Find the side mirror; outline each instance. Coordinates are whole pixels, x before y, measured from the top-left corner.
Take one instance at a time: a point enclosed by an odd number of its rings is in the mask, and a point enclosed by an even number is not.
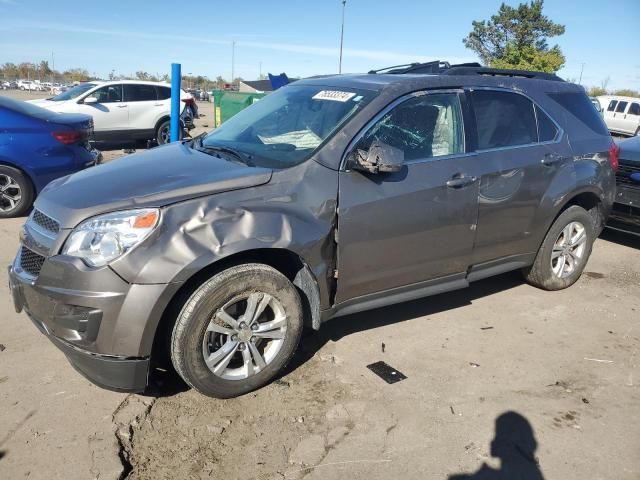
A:
[[[83,101],[84,104],[95,104],[99,103],[98,100],[98,98],[93,96],[87,96]]]
[[[390,145],[379,142],[373,142],[368,151],[357,149],[353,152],[353,168],[362,171],[369,173],[388,173],[397,172],[401,170],[404,163],[404,151]]]

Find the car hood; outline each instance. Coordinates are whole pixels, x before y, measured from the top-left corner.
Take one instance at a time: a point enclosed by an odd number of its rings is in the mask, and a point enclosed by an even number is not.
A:
[[[35,207],[58,221],[62,228],[72,228],[88,217],[107,212],[132,208],[153,206],[159,207],[197,197],[266,184],[270,181],[272,173],[271,169],[251,167],[194,150],[184,143],[175,143],[131,155],[53,181],[44,189],[35,202]]]

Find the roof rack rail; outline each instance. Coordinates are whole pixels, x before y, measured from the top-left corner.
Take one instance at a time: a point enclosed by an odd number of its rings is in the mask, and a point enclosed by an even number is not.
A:
[[[447,75],[473,75],[496,76],[500,76],[522,78],[528,78],[555,81],[565,81],[554,74],[536,71],[519,70],[511,69],[501,69],[478,66],[460,65],[456,65],[440,73]]]
[[[372,74],[378,74],[382,73],[387,74],[406,74],[410,73],[423,74],[438,74],[452,66],[448,62],[436,60],[437,61],[423,62],[424,63],[417,62],[408,64],[398,65],[370,71],[367,73]]]
[[[544,72],[509,69],[501,69],[485,67],[476,62],[464,63],[451,65],[449,62],[438,60],[434,61],[421,63],[417,62],[413,63],[393,66],[369,71],[368,74],[432,74],[455,75],[474,75],[497,76],[520,78],[529,78],[556,81],[565,81],[556,75]]]

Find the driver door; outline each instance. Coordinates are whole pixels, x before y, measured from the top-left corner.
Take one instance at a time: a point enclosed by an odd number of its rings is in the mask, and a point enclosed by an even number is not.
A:
[[[469,266],[473,247],[478,207],[478,177],[475,155],[465,153],[465,140],[460,91],[430,93],[420,92],[397,100],[373,121],[352,149],[367,150],[374,140],[404,150],[405,163],[400,172],[369,174],[348,167],[339,173],[338,260],[337,303],[366,295],[404,286],[418,286],[420,282],[464,274]]]
[[[94,121],[94,136],[96,140],[110,140],[114,136],[114,132],[127,130],[129,125],[128,112],[128,104],[123,101],[123,92],[121,83],[113,85],[107,85],[95,90],[84,98],[91,97],[96,97],[98,102],[93,104],[79,103],[78,108],[78,113],[85,113],[91,115]]]

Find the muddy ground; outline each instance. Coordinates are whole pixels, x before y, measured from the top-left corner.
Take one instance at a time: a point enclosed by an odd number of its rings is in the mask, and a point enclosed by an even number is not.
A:
[[[299,353],[282,378],[257,392],[232,400],[212,400],[189,390],[172,376],[158,373],[152,396],[128,395],[100,390],[78,375],[49,341],[36,330],[24,314],[13,313],[4,278],[0,283],[0,438],[0,479],[237,479],[445,479],[474,471],[484,478],[537,479],[639,480],[640,468],[640,239],[607,232],[596,243],[585,274],[577,284],[563,292],[544,292],[524,284],[516,273],[481,281],[464,290],[337,319],[325,324],[318,334],[305,337]],[[9,265],[17,248],[19,228],[24,218],[0,222],[0,264]],[[381,359],[408,377],[396,384],[387,384],[365,367]]]

